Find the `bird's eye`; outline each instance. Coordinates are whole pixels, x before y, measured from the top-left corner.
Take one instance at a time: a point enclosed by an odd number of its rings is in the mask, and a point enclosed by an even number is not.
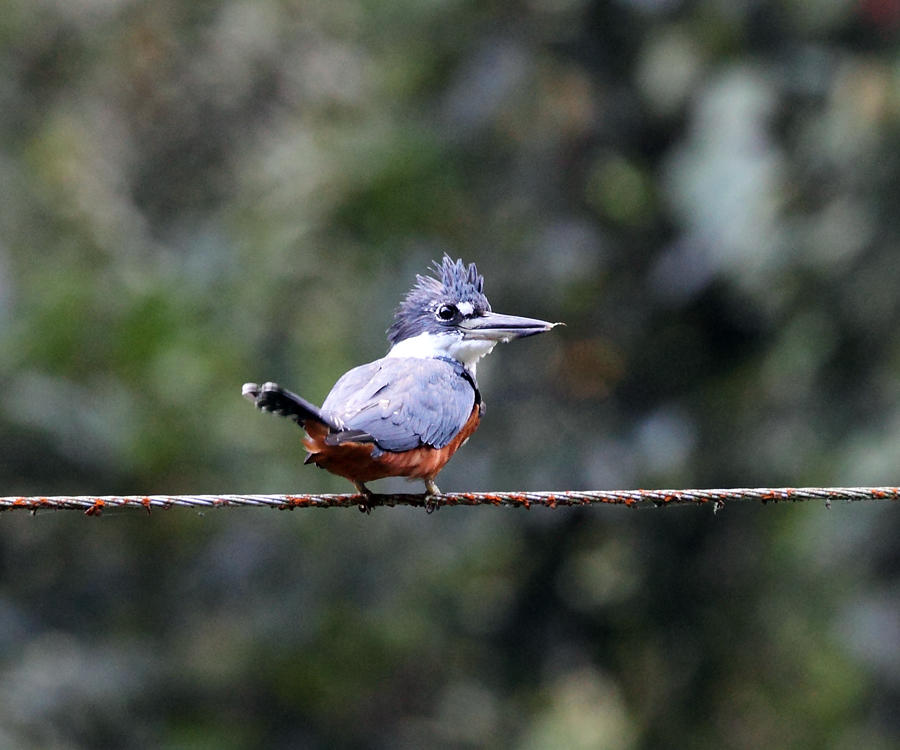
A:
[[[458,310],[454,305],[444,304],[439,307],[436,314],[439,319],[443,321],[451,321],[457,314]]]

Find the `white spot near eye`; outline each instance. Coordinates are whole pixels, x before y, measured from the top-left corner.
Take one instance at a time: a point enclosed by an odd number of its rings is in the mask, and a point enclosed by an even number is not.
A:
[[[467,316],[471,315],[474,311],[474,307],[472,303],[468,302],[462,302],[457,305],[457,308],[463,316]]]

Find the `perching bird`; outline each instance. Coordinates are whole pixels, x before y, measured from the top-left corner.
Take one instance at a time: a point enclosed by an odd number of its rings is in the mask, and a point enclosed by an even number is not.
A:
[[[308,452],[307,461],[350,480],[364,497],[372,495],[365,482],[391,476],[422,478],[430,495],[440,494],[433,480],[456,451],[476,429],[484,409],[475,375],[477,362],[501,342],[545,332],[559,324],[493,312],[483,292],[483,280],[474,263],[467,266],[444,255],[442,262],[433,264],[438,277],[417,275],[415,284],[395,312],[394,321],[387,332],[391,348],[385,357],[349,370],[338,380],[320,408],[273,383],[245,383],[241,392],[259,408],[296,421],[307,433],[304,444]]]

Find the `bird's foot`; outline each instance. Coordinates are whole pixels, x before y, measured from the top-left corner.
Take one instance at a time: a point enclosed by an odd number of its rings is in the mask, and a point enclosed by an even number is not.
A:
[[[358,505],[358,509],[363,513],[370,514],[373,506],[369,503],[374,493],[366,487],[364,483],[354,481],[353,483],[361,497],[362,498]]]
[[[432,513],[440,508],[437,497],[441,494],[440,490],[432,479],[426,479],[425,482],[426,492],[425,509],[428,514]]]

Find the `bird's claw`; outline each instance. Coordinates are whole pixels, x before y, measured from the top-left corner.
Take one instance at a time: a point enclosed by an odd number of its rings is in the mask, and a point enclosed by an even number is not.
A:
[[[433,480],[425,480],[426,494],[425,505],[426,513],[430,514],[439,509],[440,505],[438,497],[441,493],[439,489]]]
[[[353,482],[361,498],[357,506],[360,511],[365,514],[370,514],[373,506],[370,502],[373,494],[362,482]]]

